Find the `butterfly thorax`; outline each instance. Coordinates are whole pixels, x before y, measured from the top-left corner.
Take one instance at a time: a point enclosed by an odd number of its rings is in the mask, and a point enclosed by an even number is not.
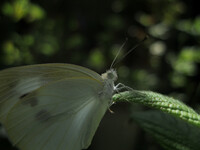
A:
[[[104,94],[102,96],[106,98],[107,98],[111,99],[114,92],[115,87],[114,83],[117,79],[118,78],[116,70],[112,69],[111,69],[107,71],[100,76],[102,77],[104,84],[102,93]]]

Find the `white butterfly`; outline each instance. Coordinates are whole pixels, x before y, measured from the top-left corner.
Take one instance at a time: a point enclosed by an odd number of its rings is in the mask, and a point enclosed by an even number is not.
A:
[[[129,89],[130,88],[120,83],[115,86],[114,83],[117,79],[117,73],[112,67],[117,64],[116,60],[119,54],[126,42],[125,42],[119,50],[111,65],[111,69],[101,75],[89,69],[80,66],[69,64],[45,64],[24,66],[7,69],[0,71],[0,121],[5,128],[9,138],[13,144],[22,150],[79,150],[88,148],[91,142],[97,128],[101,120],[107,109],[112,103],[112,97],[114,93],[119,91],[124,88]],[[148,38],[146,36],[141,42],[127,52],[120,60],[121,60]]]
[[[96,130],[105,112],[112,102],[112,96],[120,84],[116,86],[114,84],[117,78],[117,74],[115,70],[111,69],[104,74],[100,75],[93,71],[83,67],[70,64],[43,64],[41,65],[32,65],[20,67],[17,67],[0,71],[0,121],[4,126],[9,137],[12,143],[17,146],[21,150],[79,150],[88,148]]]

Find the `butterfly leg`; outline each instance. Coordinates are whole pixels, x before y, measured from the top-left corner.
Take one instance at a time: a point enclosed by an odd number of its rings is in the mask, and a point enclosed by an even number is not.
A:
[[[118,93],[122,90],[125,89],[129,91],[132,91],[133,89],[121,83],[119,83],[114,87],[114,91],[117,93]]]
[[[124,89],[128,91],[133,91],[133,89],[132,88],[125,85],[121,83],[119,83],[114,87],[114,91],[119,94],[120,94],[120,91],[124,90]],[[113,105],[115,102],[112,102]]]
[[[120,94],[120,91],[124,90],[124,89],[128,91],[132,91],[133,89],[121,83],[119,83],[115,86],[114,87],[114,92]],[[109,107],[114,104],[116,103],[111,100],[110,103]]]

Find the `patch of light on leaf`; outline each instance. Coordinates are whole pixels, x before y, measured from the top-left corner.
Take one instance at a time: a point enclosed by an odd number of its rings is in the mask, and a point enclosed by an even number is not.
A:
[[[173,73],[170,78],[171,82],[171,85],[176,88],[185,86],[185,85],[187,81],[185,76],[177,73]]]
[[[27,12],[28,14],[29,8],[29,0],[22,0],[18,1],[20,0],[15,0],[12,5],[13,7],[13,12],[12,17],[17,21],[21,19],[25,16],[26,16]]]
[[[34,63],[34,59],[31,53],[29,52],[31,51],[25,51],[22,53],[21,54],[24,60],[23,61],[27,64],[33,64]]]
[[[200,50],[199,48],[191,47],[186,47],[184,48],[183,48],[178,56],[176,61],[172,65],[175,70],[176,71],[183,74],[191,76],[195,75],[196,71],[197,71],[197,67],[196,63],[199,63],[200,61]]]
[[[53,36],[49,35],[45,36],[47,37],[42,37],[44,38],[40,40],[43,40],[43,42],[41,41],[37,46],[37,51],[42,54],[51,56],[52,55],[56,53],[58,51],[59,47],[59,46],[56,40]]]
[[[176,22],[178,17],[185,12],[185,4],[180,1],[175,1],[171,2],[171,5],[168,5],[168,6],[164,12],[163,18],[164,16],[164,22],[169,25],[172,25]]]
[[[39,47],[40,53],[41,53],[45,55],[50,55],[54,54],[55,51],[50,43],[42,43],[42,45],[41,43]]]
[[[46,55],[51,55],[52,54],[54,50],[53,49],[49,43],[43,43],[42,45],[41,43],[40,52],[41,52]]]
[[[192,62],[183,61],[180,60],[179,62],[178,60],[174,66],[174,68],[177,72],[187,75],[192,76],[196,73],[196,69],[197,69],[195,64]]]
[[[194,20],[188,19],[182,20],[176,23],[176,28],[180,30],[188,33],[194,35],[200,35],[200,16],[196,17]]]
[[[162,56],[165,52],[166,50],[166,46],[164,42],[158,41],[156,43],[155,41],[152,45],[151,43],[149,50],[150,48],[150,53],[153,55]]]
[[[101,70],[105,65],[105,60],[104,56],[101,51],[101,49],[97,48],[95,49],[93,49],[90,54],[89,56],[88,63],[91,67],[97,68],[97,70]]]
[[[34,22],[32,21],[43,19],[45,15],[45,11],[39,6],[35,4],[31,4],[30,7],[28,14],[27,19],[29,22]]]
[[[4,14],[11,17],[16,21],[20,20],[21,19],[27,14],[29,7],[29,1],[27,0],[14,0],[13,2],[7,3],[9,2],[3,4],[2,10]]]
[[[14,11],[12,6],[10,2],[9,4],[8,2],[4,4],[2,8],[2,10],[3,14],[8,16],[12,16],[13,12]]]
[[[4,53],[3,60],[6,65],[12,65],[12,64],[20,62],[21,58],[19,49],[17,49],[11,41],[7,41],[3,43],[3,51]]]
[[[155,37],[161,38],[162,39],[166,39],[168,37],[168,33],[169,29],[168,26],[162,23],[155,25],[149,28],[149,33]]]
[[[35,40],[33,36],[31,35],[24,35],[23,39],[24,43],[24,45],[30,46],[33,45]]]
[[[135,18],[135,19],[143,25],[145,26],[149,26],[153,24],[154,24],[154,20],[151,15],[146,14],[143,12],[138,12],[140,13],[136,13]]]
[[[200,61],[200,48],[190,47],[184,47],[179,56],[179,59],[186,61],[197,62],[199,63]]]
[[[178,22],[176,27],[180,30],[188,32],[190,32],[191,26],[192,26],[192,22],[189,20],[182,20]]]
[[[14,1],[7,3],[9,2],[4,3],[2,9],[3,14],[12,18],[14,19],[12,20],[18,21],[24,18],[25,18],[30,22],[41,19],[44,17],[45,13],[43,9],[39,6],[30,2],[29,0],[12,0]]]
[[[186,47],[182,49],[178,55],[179,56],[175,56],[175,55],[171,53],[168,57],[167,55],[167,59],[171,65],[174,70],[174,72],[178,72],[177,73],[189,76],[192,76],[196,74],[197,70],[197,64],[195,64],[200,62],[200,49],[196,47]]]
[[[200,35],[200,16],[198,16],[195,20],[193,26],[194,29],[197,34]]]

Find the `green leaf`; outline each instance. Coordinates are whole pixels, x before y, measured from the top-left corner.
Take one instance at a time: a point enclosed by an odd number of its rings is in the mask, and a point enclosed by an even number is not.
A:
[[[168,150],[199,150],[200,146],[200,129],[178,118],[176,118],[168,114],[158,111],[148,111],[144,112],[134,112],[132,116],[135,121],[147,132],[151,134],[161,145],[163,147]]]
[[[131,91],[124,92],[117,94],[116,93],[113,97],[113,101],[115,102],[122,101],[126,101],[135,103],[139,103],[147,106],[161,110],[175,116],[184,120],[199,127],[200,127],[200,115],[197,113],[191,108],[180,101],[170,97],[164,95],[149,91],[139,91],[133,90]]]

